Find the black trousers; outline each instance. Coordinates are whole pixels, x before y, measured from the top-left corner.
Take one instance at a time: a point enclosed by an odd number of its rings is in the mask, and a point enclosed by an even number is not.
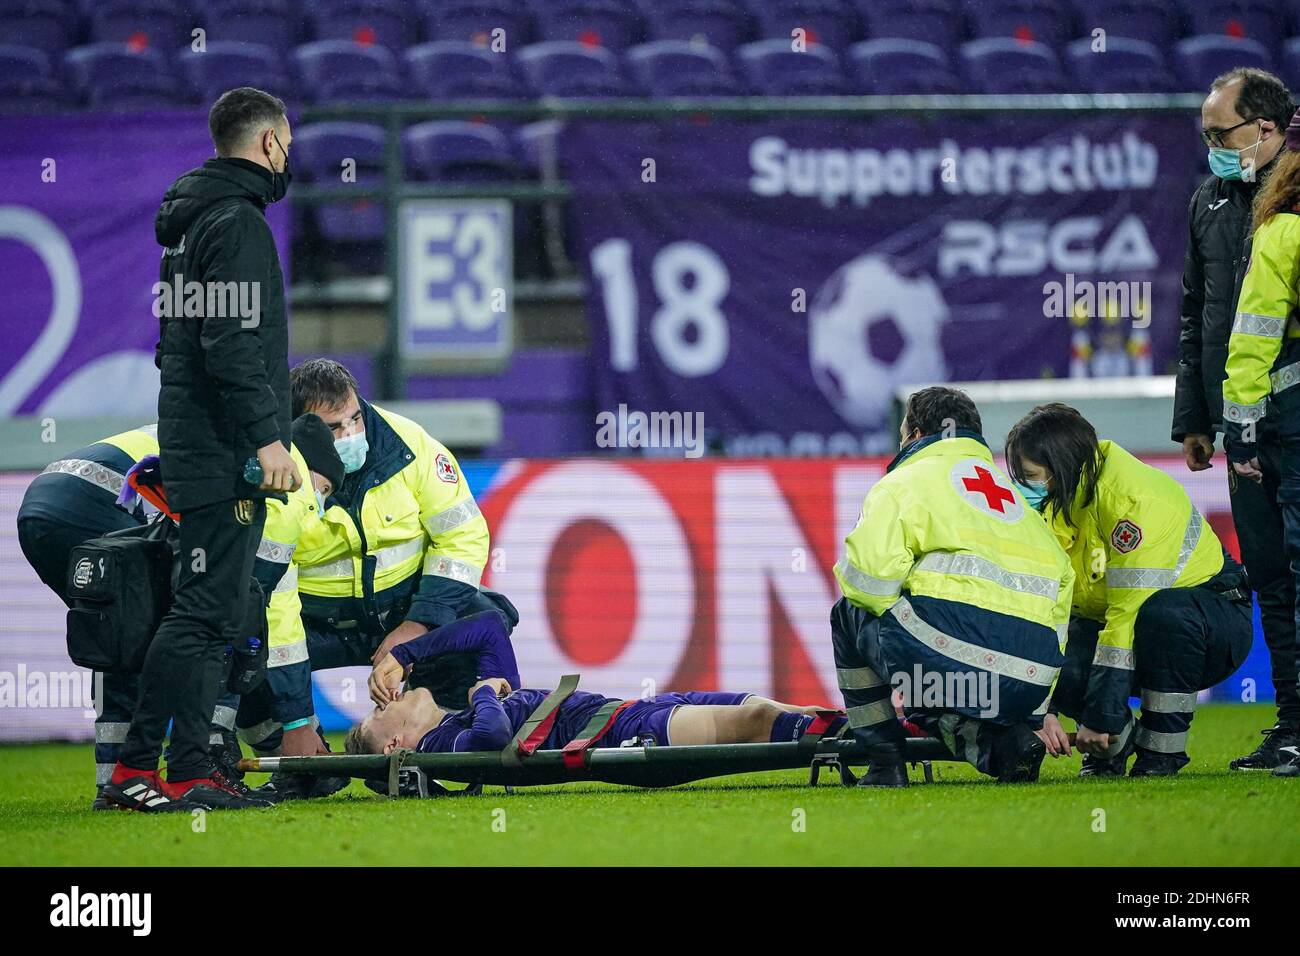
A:
[[[1248,654],[1254,637],[1250,604],[1232,601],[1207,588],[1169,588],[1154,593],[1141,607],[1135,625],[1134,658],[1130,695],[1141,695],[1142,707],[1137,743],[1146,749],[1169,753],[1184,753],[1198,691],[1211,687],[1233,674]],[[1077,720],[1083,713],[1093,664],[1101,623],[1076,617],[1070,623],[1066,656],[1052,700],[1057,711]],[[1120,739],[1126,739],[1132,725],[1120,731]]]
[[[1293,386],[1272,396],[1272,404],[1281,447],[1279,474],[1278,500],[1282,510],[1285,548],[1297,601],[1293,608],[1296,640],[1300,642],[1300,386]],[[1283,362],[1300,361],[1300,344],[1293,340],[1286,347]],[[1297,668],[1300,664],[1300,644],[1293,644],[1290,674],[1293,679],[1297,677]]]
[[[1267,417],[1259,425],[1259,459],[1264,478],[1262,484],[1239,476],[1228,466],[1231,509],[1240,545],[1241,555],[1259,604],[1264,635],[1269,650],[1279,723],[1300,728],[1300,693],[1297,689],[1296,577],[1289,565],[1284,540],[1283,505],[1279,497],[1282,479],[1282,443],[1277,424]]]
[[[172,727],[167,776],[175,781],[210,776],[209,726],[224,678],[224,647],[238,639],[245,616],[254,561],[267,511],[263,499],[246,501],[227,501],[183,512],[179,526],[181,573],[171,610],[164,619],[148,651],[140,680],[140,693],[131,727],[121,751],[121,761],[130,768],[156,768],[170,721]]]
[[[39,517],[19,517],[17,526],[20,548],[37,575],[65,604],[69,603],[66,591],[67,572],[71,550],[87,541],[110,532],[139,526],[141,521],[110,504],[82,523],[75,524]],[[137,695],[136,675],[96,673],[92,676],[96,695],[95,747],[96,785],[105,784],[119,756],[120,746],[125,737]]]

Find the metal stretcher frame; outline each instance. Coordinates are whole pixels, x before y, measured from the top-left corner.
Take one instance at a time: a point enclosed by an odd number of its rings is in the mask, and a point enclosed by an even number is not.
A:
[[[514,764],[503,751],[424,753],[401,749],[390,754],[247,758],[240,762],[240,768],[249,772],[286,772],[299,774],[359,777],[372,780],[387,779],[389,796],[398,794],[400,773],[413,768],[428,778],[468,784],[475,789],[485,784],[512,787],[593,781],[648,788],[664,787],[725,775],[809,768],[809,785],[816,785],[821,768],[836,770],[846,786],[855,780],[850,767],[868,764],[867,749],[854,741],[841,738],[822,738],[813,747],[800,742],[594,748],[582,752],[580,761],[560,750],[538,750]],[[938,738],[907,738],[903,743],[903,758],[910,763],[924,762],[928,780],[930,760],[958,760]]]

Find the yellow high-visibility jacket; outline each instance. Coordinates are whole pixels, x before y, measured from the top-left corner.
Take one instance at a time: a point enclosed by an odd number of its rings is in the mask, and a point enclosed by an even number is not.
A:
[[[1064,641],[1074,577],[1069,562],[1038,513],[1028,507],[1012,481],[995,465],[987,445],[974,437],[959,437],[923,440],[872,488],[866,498],[858,524],[846,539],[846,553],[834,570],[843,594],[850,602],[880,616],[905,593],[967,604],[1050,627]]]
[[[1297,321],[1298,284],[1300,280],[1300,215],[1280,212],[1263,224],[1254,234],[1251,259],[1243,284],[1229,341],[1224,388],[1224,424],[1229,437],[1240,434],[1240,425],[1257,421],[1265,415],[1268,396],[1300,383],[1300,361],[1277,367],[1284,340],[1300,339],[1300,325]]]
[[[406,618],[434,627],[453,621],[477,592],[490,547],[487,524],[453,455],[415,422],[387,410],[361,402],[369,450],[365,463],[330,497],[323,520],[311,524],[298,544],[299,588],[305,616],[330,626],[355,627],[369,634],[382,635],[402,622],[391,615],[395,608]]]
[[[1081,723],[1099,732],[1119,733],[1129,718],[1128,700],[1132,687],[1134,628],[1141,605],[1160,588],[1199,586],[1217,575],[1224,565],[1222,545],[1210,526],[1195,508],[1182,485],[1167,474],[1140,461],[1112,441],[1100,441],[1101,464],[1093,502],[1083,506],[1084,489],[1080,489],[1068,518],[1049,511],[1050,526],[1069,556],[1076,578],[1072,611],[1076,615],[1103,623],[1092,667]]]
[[[50,464],[30,484],[24,496],[18,517],[40,517],[86,527],[89,532],[100,533],[116,527],[111,521],[106,524],[101,516],[106,512],[127,510],[140,521],[146,514],[146,503],[140,498],[129,510],[117,505],[116,500],[123,487],[127,471],[142,459],[159,453],[156,424],[150,424],[105,438],[77,450]]]

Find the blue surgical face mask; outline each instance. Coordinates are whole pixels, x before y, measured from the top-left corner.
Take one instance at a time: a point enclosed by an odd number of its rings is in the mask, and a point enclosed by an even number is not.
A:
[[[368,451],[368,443],[364,431],[359,433],[336,440],[333,445],[345,468],[345,472],[350,474],[360,469],[366,458]]]
[[[1035,482],[1024,483],[1014,482],[1030,507],[1041,512],[1048,494],[1048,489],[1045,483]]]
[[[317,505],[317,510],[318,516],[323,516],[325,509],[324,497],[319,490],[315,490],[315,494]]]
[[[1241,152],[1256,149],[1262,141],[1262,130],[1260,137],[1254,144],[1241,150],[1232,149],[1224,147],[1213,147],[1209,149],[1208,160],[1211,171],[1217,177],[1224,180],[1242,180],[1244,173],[1241,161]]]

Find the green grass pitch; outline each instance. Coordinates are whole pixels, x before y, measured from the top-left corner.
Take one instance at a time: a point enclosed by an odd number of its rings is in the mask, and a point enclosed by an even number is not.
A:
[[[730,865],[1287,865],[1300,865],[1300,780],[1226,771],[1227,760],[1253,749],[1273,712],[1266,706],[1220,705],[1203,707],[1192,730],[1193,763],[1174,780],[1074,780],[1079,758],[1046,761],[1039,784],[1000,787],[961,764],[936,764],[936,784],[919,783],[904,791],[861,791],[824,783],[811,790],[797,771],[717,779],[657,792],[590,784],[524,789],[509,795],[492,786],[476,799],[387,801],[356,782],[336,797],[256,811],[157,816],[91,812],[92,747],[61,744],[0,747],[0,865],[473,865],[477,864]]]

